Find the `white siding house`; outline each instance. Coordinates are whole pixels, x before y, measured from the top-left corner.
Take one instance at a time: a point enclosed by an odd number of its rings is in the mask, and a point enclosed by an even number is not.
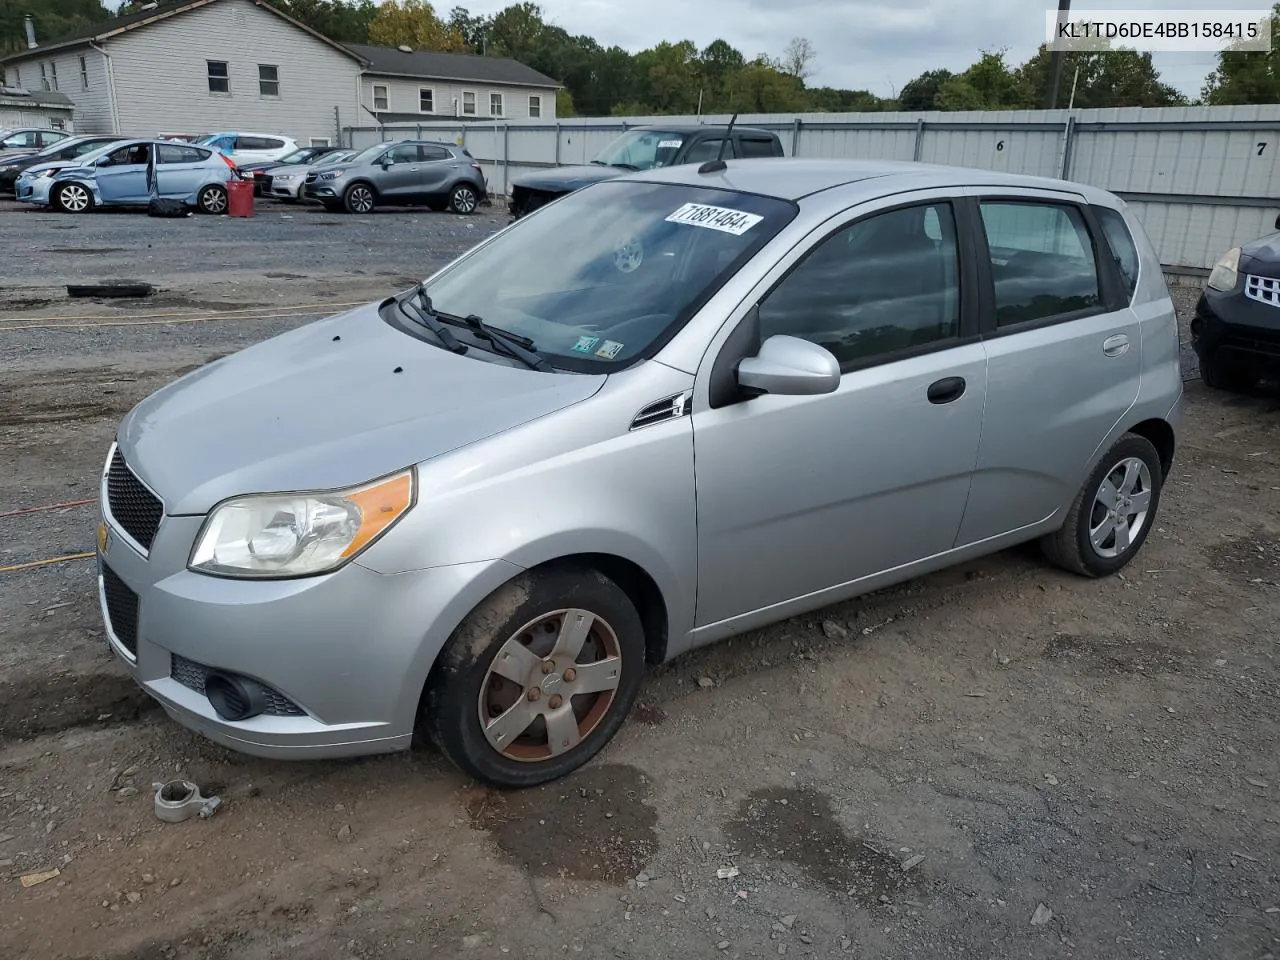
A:
[[[8,81],[32,89],[57,89],[75,103],[77,130],[135,136],[237,130],[284,134],[305,143],[313,139],[337,142],[342,127],[360,122],[360,78],[364,60],[258,0],[182,0],[110,20],[86,36],[30,49],[7,59],[3,64]]]
[[[16,129],[27,128],[64,130],[68,132],[78,132],[73,125],[73,108],[71,102],[59,93],[35,91],[20,94],[0,88],[0,129]]]
[[[463,54],[442,53],[352,44],[349,48],[368,63],[362,78],[362,104],[365,116],[373,114],[382,122],[395,123],[457,118],[476,121],[537,118],[554,122],[558,82],[515,60]]]

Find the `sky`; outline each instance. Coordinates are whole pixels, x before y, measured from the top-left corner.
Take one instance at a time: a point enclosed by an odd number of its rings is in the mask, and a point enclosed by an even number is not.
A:
[[[634,53],[662,41],[692,40],[701,48],[716,38],[722,38],[750,57],[763,53],[777,57],[792,36],[807,37],[817,51],[809,85],[868,90],[881,97],[893,96],[908,81],[927,70],[941,67],[960,72],[977,59],[981,50],[1007,49],[1006,61],[1016,65],[1031,57],[1045,37],[1045,11],[1058,6],[1019,0],[643,0],[537,0],[548,20],[573,34],[588,34],[605,46],[618,45]],[[1217,63],[1215,53],[1154,53],[1153,57],[1164,81],[1192,98],[1198,96],[1205,78]],[[1073,9],[1204,9],[1222,5],[1207,0],[1184,4],[1173,0],[1075,0]],[[456,3],[476,14],[494,14],[513,0],[435,0],[436,12],[444,17]],[[1237,2],[1230,7],[1268,9],[1270,1]],[[1065,78],[1064,102],[1071,77]]]

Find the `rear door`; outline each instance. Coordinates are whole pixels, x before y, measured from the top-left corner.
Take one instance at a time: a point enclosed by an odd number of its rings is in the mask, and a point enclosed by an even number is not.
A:
[[[417,180],[418,193],[420,198],[445,193],[455,169],[460,165],[445,147],[428,144],[424,144],[419,146],[420,164]]]
[[[966,190],[982,293],[982,327],[988,366],[988,386],[981,441],[970,497],[958,545],[973,543],[1044,521],[1073,499],[1099,446],[1137,399],[1141,370],[1139,325],[1092,212],[1080,196],[1027,190],[971,190]]]
[[[203,162],[209,155],[206,151],[184,145],[171,143],[156,146],[157,158],[156,172],[159,195],[166,198],[184,198],[190,196],[199,186],[204,175]]]

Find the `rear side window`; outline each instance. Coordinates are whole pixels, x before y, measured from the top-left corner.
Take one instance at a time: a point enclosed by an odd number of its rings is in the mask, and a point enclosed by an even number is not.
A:
[[[1114,209],[1094,206],[1093,211],[1098,218],[1108,245],[1122,277],[1128,297],[1132,298],[1136,290],[1139,268],[1139,258],[1131,233],[1121,214]]]
[[[1066,205],[1032,202],[996,201],[981,203],[981,215],[988,242],[994,286],[997,327],[1033,322],[1097,307],[1101,301],[1098,276],[1091,239],[1079,209]]]
[[[781,155],[781,150],[774,140],[761,138],[741,138],[740,143],[743,158],[777,157]]]
[[[716,159],[720,154],[721,145],[724,141],[720,138],[703,140],[690,147],[684,158],[683,163],[700,163]],[[723,157],[726,159],[736,156],[734,144],[731,139],[725,146]]]
[[[436,161],[452,159],[452,156],[446,148],[430,145],[424,145],[420,148],[423,161]]]

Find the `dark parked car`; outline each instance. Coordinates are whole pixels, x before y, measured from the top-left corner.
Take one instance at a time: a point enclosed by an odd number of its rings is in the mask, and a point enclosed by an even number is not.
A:
[[[56,142],[38,152],[8,156],[0,159],[0,189],[7,193],[11,193],[20,174],[29,167],[49,161],[71,160],[121,138],[113,135],[104,136],[82,136],[70,137]]]
[[[1280,232],[1276,232],[1231,249],[1215,265],[1206,283],[1191,323],[1192,345],[1199,359],[1202,378],[1209,387],[1240,392],[1250,390],[1260,379],[1280,380]],[[1275,226],[1280,231],[1280,220],[1278,216]]]
[[[520,177],[513,181],[508,200],[511,216],[518,218],[557,198],[590,184],[636,171],[715,160],[719,155],[728,127],[713,125],[673,125],[644,126],[631,129],[614,140],[586,165],[564,166]],[[766,129],[734,126],[723,154],[725,159],[785,156],[782,145],[776,134]]]
[[[237,168],[242,176],[253,180],[255,196],[270,195],[270,177],[266,171],[282,165],[308,165],[313,164],[326,154],[343,148],[328,146],[311,146],[300,148],[277,160],[259,160],[237,164]]]

